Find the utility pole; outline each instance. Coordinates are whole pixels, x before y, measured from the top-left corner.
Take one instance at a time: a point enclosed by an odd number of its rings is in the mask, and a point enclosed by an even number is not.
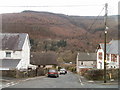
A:
[[[108,4],[106,2],[105,7],[105,33],[104,31],[105,35],[105,36],[104,40],[105,38],[104,43],[104,83],[106,83],[106,40],[107,28],[108,28],[107,25],[107,15],[108,11],[107,10]]]

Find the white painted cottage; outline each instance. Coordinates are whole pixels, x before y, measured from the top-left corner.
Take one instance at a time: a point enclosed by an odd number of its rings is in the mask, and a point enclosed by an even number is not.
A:
[[[0,33],[0,42],[3,42],[1,43],[0,44],[0,70],[11,70],[13,69],[24,70],[28,69],[28,67],[30,64],[30,45],[29,38],[28,34],[24,33]]]
[[[106,58],[106,63],[107,63],[106,67],[109,68],[119,68],[120,58],[120,48],[118,44],[120,44],[120,40],[114,40],[110,41],[110,42],[106,44],[106,55],[107,53]],[[103,43],[99,44],[99,46],[97,52],[97,69],[104,69],[104,44]]]

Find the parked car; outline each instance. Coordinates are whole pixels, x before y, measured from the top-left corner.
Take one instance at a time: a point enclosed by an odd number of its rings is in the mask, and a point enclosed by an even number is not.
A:
[[[58,71],[55,69],[52,69],[48,70],[48,77],[59,77]]]
[[[60,74],[67,74],[67,70],[63,68],[64,69],[60,69]]]

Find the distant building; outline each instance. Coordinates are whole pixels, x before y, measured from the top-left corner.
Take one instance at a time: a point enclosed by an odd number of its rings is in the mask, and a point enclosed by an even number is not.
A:
[[[78,73],[79,73],[81,69],[86,68],[96,68],[96,63],[97,59],[96,61],[97,57],[97,54],[95,53],[79,53],[77,54],[76,65],[76,69]]]
[[[52,68],[54,66],[58,66],[57,57],[56,53],[52,52],[41,52],[43,53],[39,52],[31,52],[31,59],[30,63],[34,65],[41,66],[47,68]]]
[[[120,45],[120,40],[114,40],[110,41],[110,42],[106,44],[106,55],[107,53],[106,58],[106,63],[107,63],[106,67],[109,68],[119,68],[120,58],[120,48],[118,44],[119,43]],[[104,43],[103,43],[99,44],[99,46],[97,52],[97,68],[100,69],[104,69]]]
[[[29,69],[28,68],[30,64],[30,45],[29,38],[28,34],[24,33],[0,33],[0,42],[3,42],[1,43],[0,44],[0,70],[10,70],[14,69],[23,70]]]

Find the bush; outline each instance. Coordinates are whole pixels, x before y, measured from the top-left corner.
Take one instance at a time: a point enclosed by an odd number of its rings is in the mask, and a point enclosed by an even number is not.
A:
[[[102,80],[103,80],[103,73],[104,75],[103,70],[99,70],[95,69],[97,70],[88,70],[84,76],[88,79],[93,80],[99,80],[97,79]]]
[[[71,71],[71,72],[76,73],[76,67],[70,67],[67,69]]]
[[[86,71],[83,75],[88,79],[91,80],[103,80],[104,78],[104,70],[102,69],[103,70],[99,69],[94,69]],[[106,76],[107,80],[114,79],[116,79],[114,80],[118,79],[118,69],[109,69],[107,70],[106,71]]]
[[[110,80],[110,75],[111,73],[111,78],[114,79],[118,79],[119,77],[118,78],[119,74],[119,69],[109,69],[107,70],[107,74],[109,77]]]
[[[80,69],[80,73],[82,76],[86,75],[84,74],[90,69],[86,68],[82,68],[84,69]]]
[[[24,78],[31,77],[40,76],[44,76],[46,74],[47,70],[39,68],[38,70],[29,70],[25,71],[13,70],[8,70],[0,71],[1,72],[3,77],[7,77],[18,78]]]
[[[0,71],[2,73],[2,77],[16,77],[16,70],[2,70],[4,71]]]
[[[59,70],[63,67],[58,67],[58,71],[61,71]]]

